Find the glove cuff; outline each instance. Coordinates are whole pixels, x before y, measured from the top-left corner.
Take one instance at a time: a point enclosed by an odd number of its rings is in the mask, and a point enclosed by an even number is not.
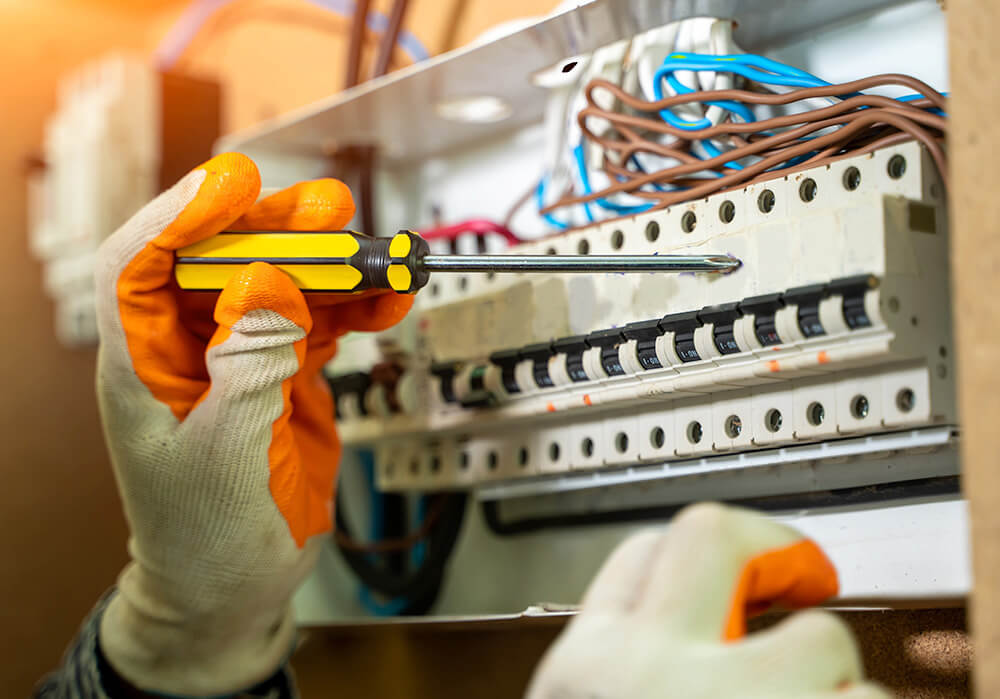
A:
[[[138,689],[173,696],[232,696],[272,677],[287,659],[294,643],[295,627],[290,601],[277,605],[244,606],[241,616],[233,616],[217,613],[195,614],[178,609],[166,601],[167,597],[154,594],[142,569],[132,563],[119,581],[119,591],[109,603],[100,621],[99,638],[100,649],[116,673]]]

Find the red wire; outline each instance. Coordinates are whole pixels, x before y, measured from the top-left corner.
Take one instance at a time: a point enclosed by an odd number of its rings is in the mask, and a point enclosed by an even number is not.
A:
[[[503,236],[508,242],[515,244],[523,242],[520,238],[503,225],[486,219],[472,219],[451,225],[420,231],[420,235],[426,240],[454,240],[462,234],[470,233],[481,235],[492,233]]]

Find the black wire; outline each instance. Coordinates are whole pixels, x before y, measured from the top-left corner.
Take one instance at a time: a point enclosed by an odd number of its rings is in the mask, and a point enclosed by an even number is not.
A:
[[[377,564],[378,556],[368,552],[351,550],[338,546],[345,561],[358,578],[372,590],[389,597],[405,597],[414,605],[440,586],[446,565],[459,535],[468,497],[465,493],[447,494],[442,511],[430,535],[426,540],[426,548],[424,558],[416,571],[399,575]],[[338,490],[335,519],[337,529],[348,537],[353,538],[345,513],[344,499],[340,494],[343,490]]]
[[[857,505],[903,498],[924,497],[955,494],[960,492],[959,477],[948,476],[914,480],[906,482],[849,488],[811,493],[803,493],[755,498],[719,500],[726,503],[763,511],[776,511],[824,507]],[[494,535],[505,537],[533,533],[552,528],[566,528],[669,519],[690,503],[685,503],[629,509],[526,517],[515,520],[503,520],[499,499],[481,502],[481,511],[487,526]]]

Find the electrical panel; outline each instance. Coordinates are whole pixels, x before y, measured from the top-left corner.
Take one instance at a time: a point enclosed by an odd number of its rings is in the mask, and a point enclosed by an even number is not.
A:
[[[935,2],[803,2],[794,14],[771,2],[709,2],[699,6],[608,0],[590,3],[222,141],[218,149],[241,149],[257,159],[267,185],[283,185],[329,172],[329,133],[340,143],[378,143],[379,235],[403,228],[425,231],[434,254],[607,255],[721,254],[741,259],[742,267],[728,274],[436,275],[420,293],[406,322],[382,334],[346,336],[327,370],[347,457],[341,481],[353,510],[367,491],[352,480],[356,455],[372,460],[375,492],[415,498],[428,493],[468,493],[483,515],[465,518],[439,611],[463,614],[516,612],[539,600],[574,602],[599,561],[630,528],[667,521],[676,507],[712,498],[759,507],[805,531],[827,549],[842,575],[842,595],[856,601],[942,598],[964,594],[969,584],[965,507],[959,492],[948,248],[947,186],[938,145],[947,109],[881,85],[870,93],[918,105],[935,138],[893,134],[877,124],[857,141],[795,157],[747,181],[685,196],[756,161],[721,162],[715,152],[724,141],[737,150],[782,133],[784,127],[733,137],[751,118],[716,99],[663,116],[727,133],[722,140],[687,141],[681,155],[655,122],[658,100],[711,90],[740,90],[747,101],[881,73],[908,72],[945,91],[943,17]],[[710,60],[750,63],[801,84],[748,90],[746,79],[716,70]],[[437,237],[454,222],[488,217],[519,234],[519,244],[490,233]],[[856,92],[831,95],[818,88],[798,109],[831,114]],[[651,174],[697,160],[715,168],[687,179],[656,182]],[[693,58],[709,65],[691,78],[677,62],[663,80],[674,92],[660,95],[655,83],[668,62]],[[796,149],[839,128],[840,122],[781,145]],[[328,605],[320,573],[302,595]],[[627,140],[666,147],[632,156]],[[326,623],[332,616],[305,611],[300,618]],[[772,104],[758,118],[787,114]],[[483,80],[484,65],[503,79]]]
[[[33,254],[44,263],[44,289],[55,302],[56,333],[59,340],[69,346],[95,345],[97,341],[93,271],[94,254],[101,242],[158,192],[159,142],[158,110],[159,104],[157,71],[138,56],[112,55],[85,65],[60,81],[57,110],[46,126],[41,167],[29,179],[30,246]]]
[[[507,249],[510,253],[630,254],[727,253],[744,260],[743,268],[726,275],[479,276],[436,280],[414,309],[418,351],[402,372],[383,381],[359,372],[333,377],[343,441],[376,448],[380,488],[395,490],[466,487],[485,482],[709,455],[956,422],[952,378],[946,218],[941,181],[919,145],[906,144],[649,214],[618,220]]]

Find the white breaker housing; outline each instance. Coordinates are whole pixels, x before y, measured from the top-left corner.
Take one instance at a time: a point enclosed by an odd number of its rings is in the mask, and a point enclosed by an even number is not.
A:
[[[917,143],[908,143],[666,209],[608,222],[508,249],[517,254],[646,254],[729,253],[743,260],[742,268],[729,275],[472,275],[450,279],[441,274],[417,300],[418,351],[396,386],[397,400],[389,401],[369,382],[333,379],[344,443],[375,446],[379,488],[393,490],[469,487],[479,483],[692,458],[955,422],[944,188],[932,162]]]

